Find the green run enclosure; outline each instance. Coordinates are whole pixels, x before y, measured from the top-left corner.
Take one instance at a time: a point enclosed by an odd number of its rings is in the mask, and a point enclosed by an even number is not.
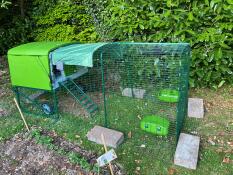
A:
[[[127,124],[139,129],[143,132],[148,132],[163,137],[171,136],[177,139],[180,133],[187,111],[188,85],[190,54],[190,46],[186,43],[134,43],[130,42],[104,43],[91,43],[85,44],[77,43],[55,42],[35,42],[33,43],[24,44],[8,50],[8,59],[11,77],[12,86],[18,101],[23,111],[35,114],[39,116],[57,117],[64,113],[69,113],[78,117],[86,116],[102,118],[102,125],[127,132]],[[125,122],[125,128],[119,128],[119,122]]]

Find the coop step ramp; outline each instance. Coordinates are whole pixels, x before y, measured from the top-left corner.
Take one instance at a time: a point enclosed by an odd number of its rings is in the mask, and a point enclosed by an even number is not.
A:
[[[92,99],[83,91],[81,87],[76,84],[73,80],[68,80],[65,82],[60,83],[74,99],[90,114],[94,114],[98,109],[98,107]]]

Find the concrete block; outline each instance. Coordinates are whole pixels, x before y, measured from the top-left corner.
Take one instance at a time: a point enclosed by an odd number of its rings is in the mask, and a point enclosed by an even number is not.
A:
[[[188,117],[199,118],[203,118],[204,116],[204,104],[203,99],[195,98],[189,98],[188,101]]]
[[[143,89],[131,88],[125,88],[124,90],[123,88],[122,94],[123,96],[132,97],[134,96],[136,98],[143,99],[146,92],[147,91]]]
[[[87,134],[87,137],[89,141],[92,141],[98,144],[103,144],[102,141],[101,134],[105,135],[104,136],[106,145],[111,147],[116,148],[123,142],[124,138],[124,136],[122,132],[117,131],[110,129],[99,126],[96,126],[90,130]]]
[[[198,158],[198,154],[200,141],[200,137],[187,134],[183,133],[181,133],[179,139],[176,150],[174,158],[174,164],[191,169],[196,169]]]

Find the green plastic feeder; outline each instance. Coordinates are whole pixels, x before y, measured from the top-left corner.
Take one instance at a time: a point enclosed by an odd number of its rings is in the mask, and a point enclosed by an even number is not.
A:
[[[152,115],[151,116],[147,116],[142,119],[140,123],[140,125],[141,129],[147,132],[158,135],[165,136],[168,134],[169,125],[169,121],[166,119],[158,116]]]
[[[179,98],[179,92],[176,90],[168,89],[164,89],[160,91],[158,95],[159,100],[161,101],[175,103],[173,102],[178,102]]]

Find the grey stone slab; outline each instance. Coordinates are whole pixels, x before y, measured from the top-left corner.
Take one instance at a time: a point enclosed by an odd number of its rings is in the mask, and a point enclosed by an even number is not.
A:
[[[143,89],[131,88],[125,88],[124,90],[123,88],[122,95],[124,96],[131,97],[135,96],[133,97],[138,98],[143,99],[146,92],[147,91]]]
[[[200,137],[187,134],[183,133],[181,133],[179,139],[176,150],[174,158],[174,164],[191,169],[196,169],[197,165],[198,158],[198,154],[200,141]]]
[[[103,144],[102,142],[101,133],[102,135],[103,133],[106,144],[106,145],[111,147],[116,148],[123,142],[124,138],[124,136],[122,132],[117,131],[110,129],[99,126],[96,126],[90,130],[87,134],[87,137],[89,141],[92,141],[98,144]]]
[[[199,118],[203,118],[204,116],[204,104],[203,99],[197,98],[189,98],[188,101],[188,117]]]

